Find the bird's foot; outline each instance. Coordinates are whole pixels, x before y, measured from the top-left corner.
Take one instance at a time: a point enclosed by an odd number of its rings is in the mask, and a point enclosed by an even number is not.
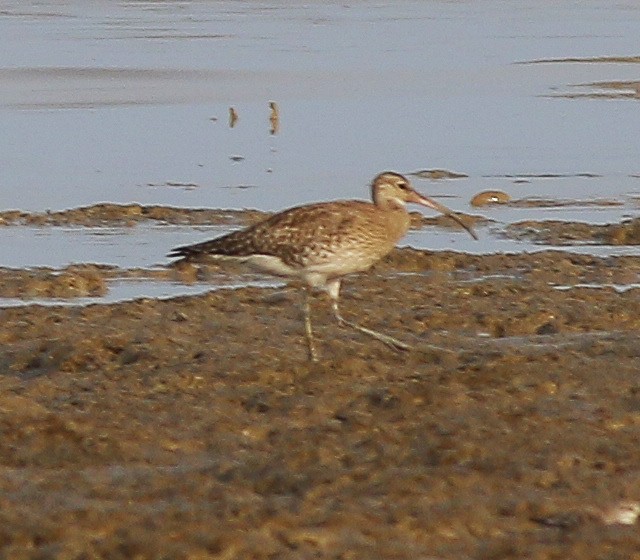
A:
[[[314,346],[310,346],[308,349],[308,359],[310,362],[317,363],[319,360],[319,356]]]
[[[378,340],[396,351],[410,351],[413,347],[393,337],[368,328],[355,323],[350,322],[342,318],[339,318],[338,322],[341,327],[347,327],[351,328]]]

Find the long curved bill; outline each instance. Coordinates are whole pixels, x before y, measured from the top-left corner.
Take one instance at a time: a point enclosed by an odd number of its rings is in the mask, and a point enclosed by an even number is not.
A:
[[[450,209],[436,201],[428,197],[422,195],[415,191],[413,191],[411,198],[408,199],[408,202],[416,203],[435,210],[452,219],[458,223],[471,235],[473,239],[478,240],[478,236],[470,225],[466,224],[461,218]]]

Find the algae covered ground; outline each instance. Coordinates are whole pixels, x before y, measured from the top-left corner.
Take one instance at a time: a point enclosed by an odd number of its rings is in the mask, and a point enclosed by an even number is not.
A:
[[[81,306],[25,306],[0,310],[0,559],[396,558],[401,559],[621,559],[640,558],[640,534],[635,523],[640,501],[640,290],[634,286],[640,274],[640,258],[583,256],[551,251],[534,254],[477,256],[398,249],[369,273],[348,278],[343,289],[343,314],[414,344],[414,351],[397,354],[378,342],[335,326],[327,300],[319,295],[312,309],[323,360],[316,365],[306,361],[299,292],[292,288],[217,290],[198,296]],[[97,285],[108,284],[109,273],[96,266],[89,275]],[[186,273],[167,268],[167,276]],[[13,271],[13,290],[21,273]]]

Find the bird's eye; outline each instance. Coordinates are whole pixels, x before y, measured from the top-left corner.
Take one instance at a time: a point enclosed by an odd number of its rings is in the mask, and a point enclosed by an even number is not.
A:
[[[400,188],[404,190],[406,190],[408,188],[408,184],[405,182],[400,182],[396,185]]]

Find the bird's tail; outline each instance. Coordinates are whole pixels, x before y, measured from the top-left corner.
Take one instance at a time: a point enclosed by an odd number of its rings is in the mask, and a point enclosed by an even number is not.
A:
[[[166,255],[170,258],[180,258],[186,260],[191,260],[204,255],[205,253],[201,246],[202,244],[196,244],[194,245],[182,246],[174,248]]]
[[[241,257],[253,254],[255,251],[252,244],[247,242],[244,238],[242,231],[237,231],[214,239],[190,245],[177,247],[173,249],[169,252],[168,257],[176,258],[177,257],[186,260],[198,260],[209,257]]]

